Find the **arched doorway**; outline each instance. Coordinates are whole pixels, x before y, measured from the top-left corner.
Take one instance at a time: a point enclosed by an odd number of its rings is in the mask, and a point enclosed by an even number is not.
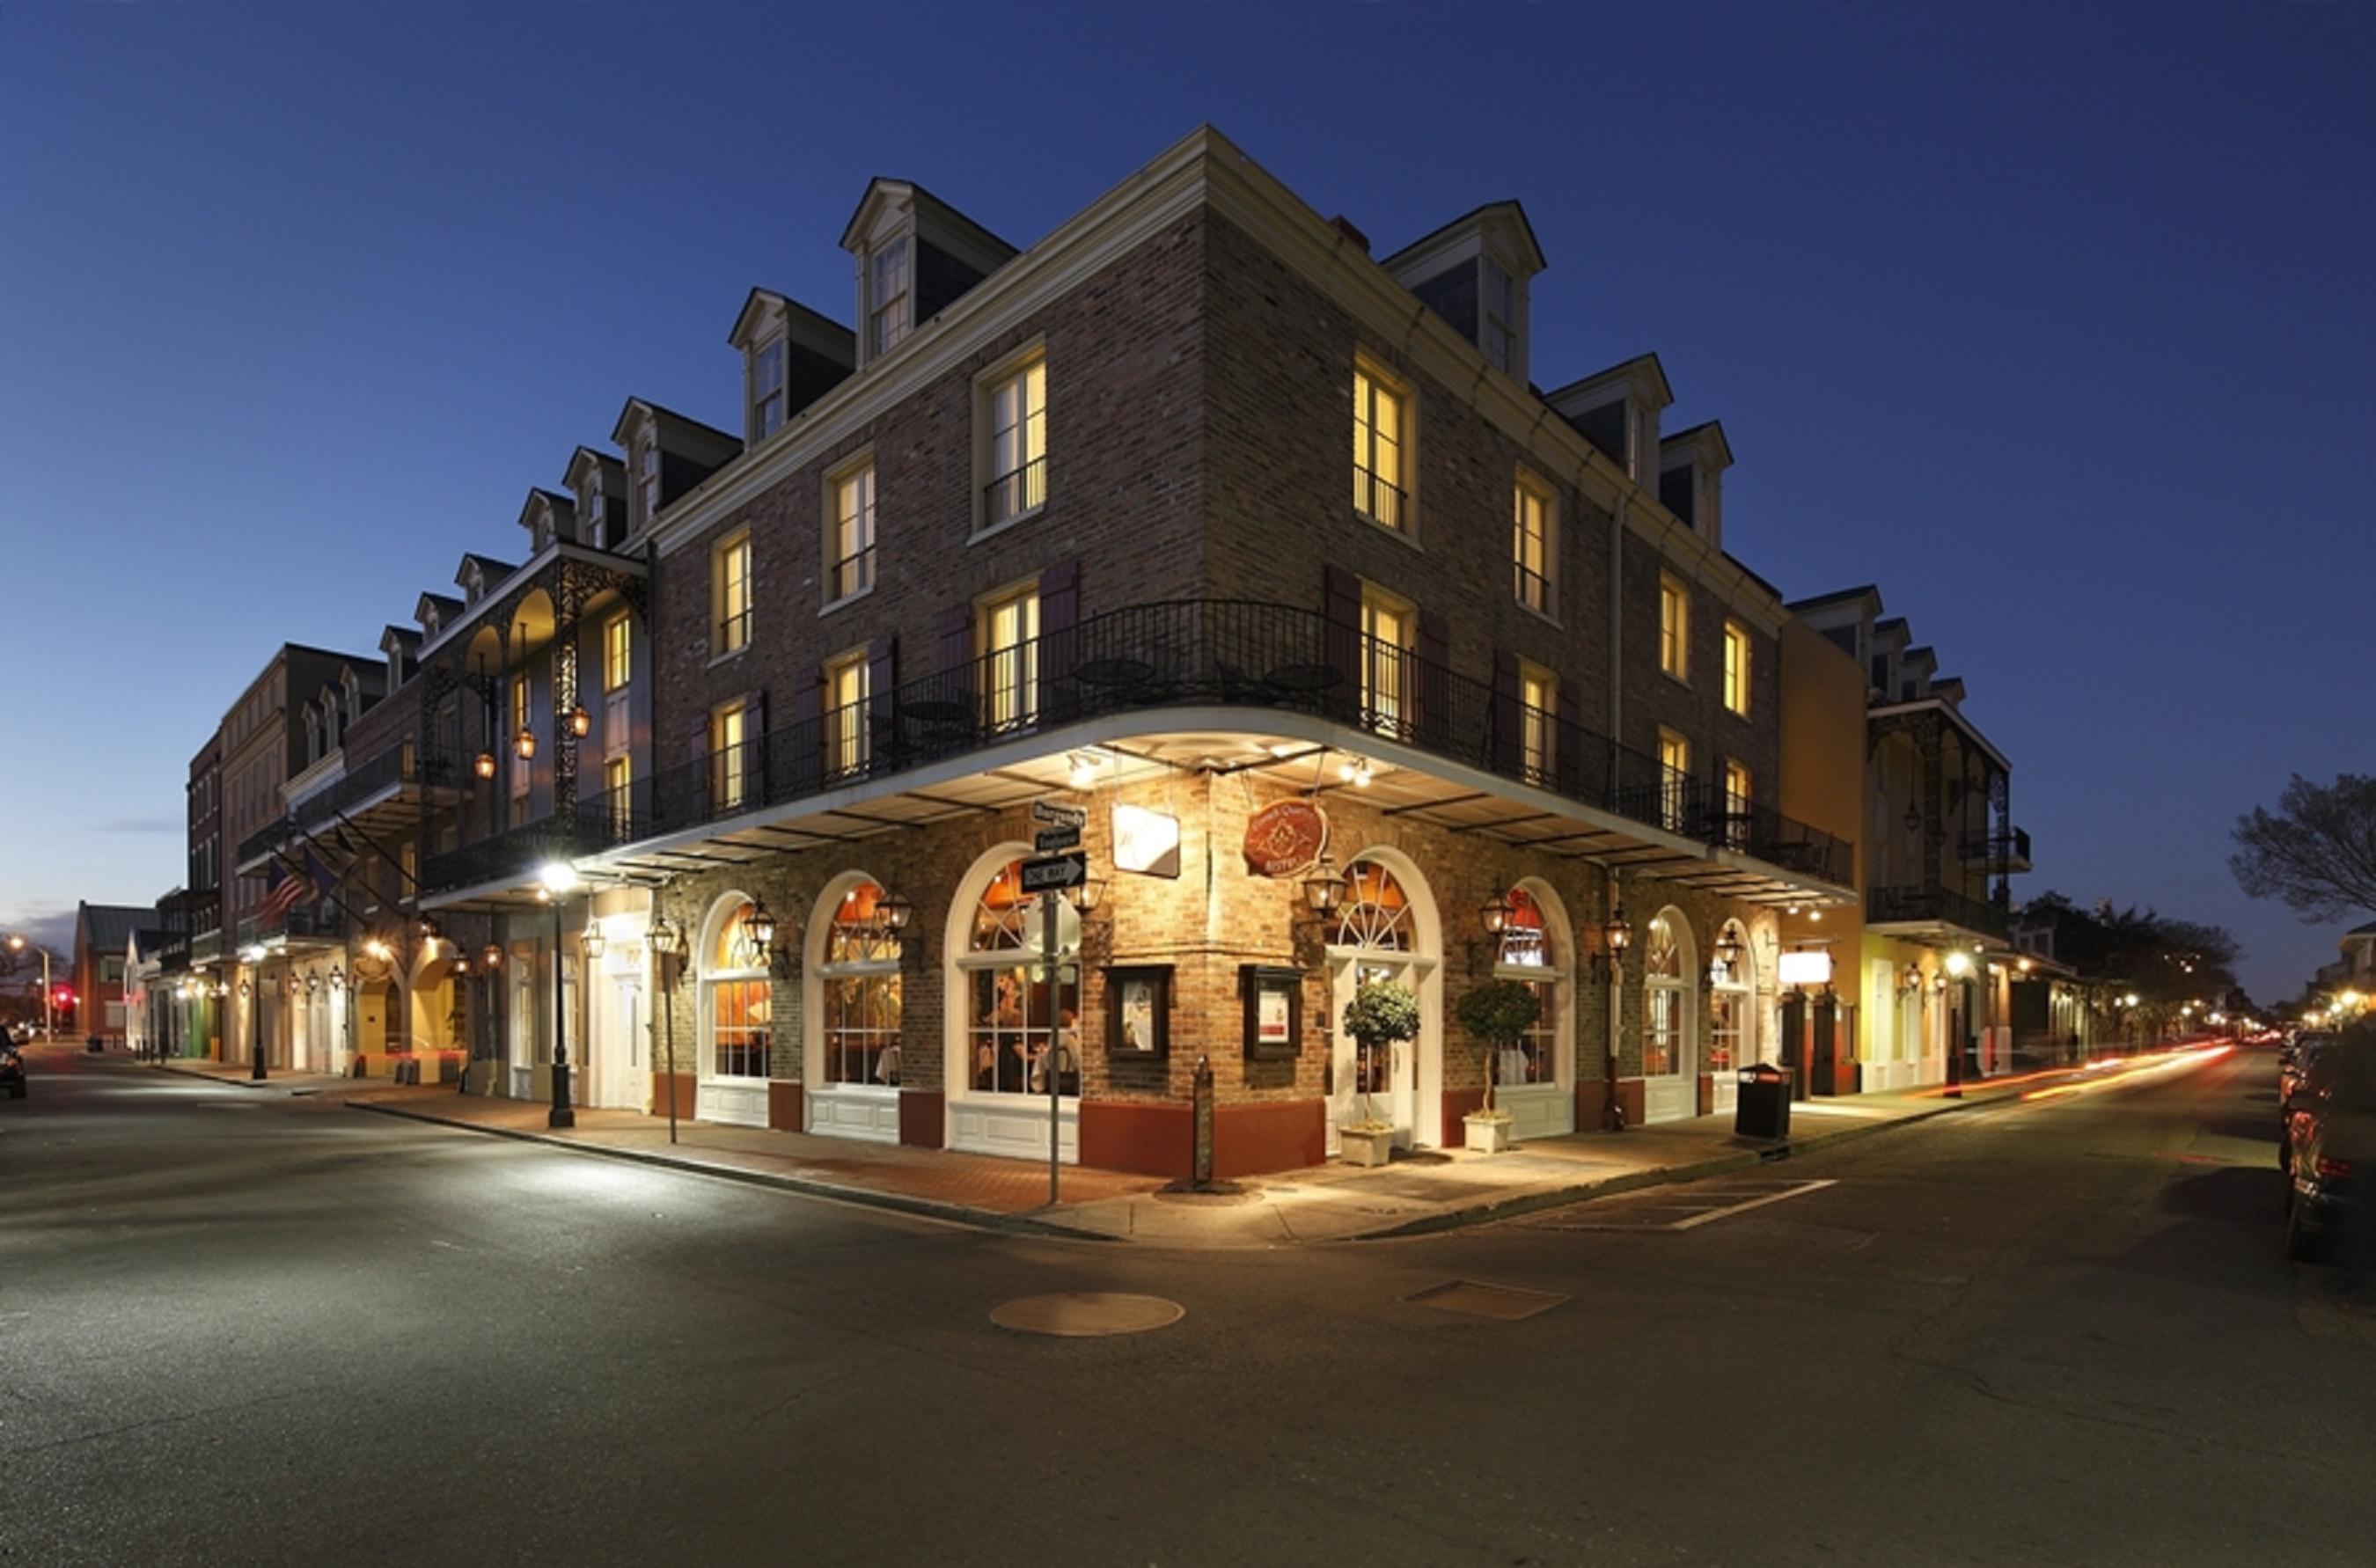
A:
[[[828,882],[809,920],[804,971],[803,1102],[808,1132],[886,1143],[898,1142],[898,1102],[904,1054],[902,1046],[903,998],[899,939],[877,912],[885,890],[875,879],[853,871]]]
[[[1711,967],[1710,1036],[1705,1071],[1712,1075],[1712,1110],[1718,1114],[1729,1113],[1737,1104],[1738,1070],[1762,1060],[1755,956],[1749,932],[1737,918],[1725,922],[1717,942],[1717,957]]]
[[[1669,905],[1651,919],[1645,938],[1645,1001],[1643,1036],[1644,1119],[1645,1123],[1685,1119],[1697,1115],[1696,1002],[1698,987],[1697,949],[1687,921],[1679,909]]]
[[[1334,1060],[1327,1134],[1328,1152],[1339,1150],[1338,1126],[1360,1118],[1364,1100],[1377,1118],[1393,1122],[1397,1146],[1437,1146],[1443,1142],[1441,933],[1433,899],[1415,863],[1396,851],[1372,849],[1348,864],[1346,895],[1326,932]],[[1376,980],[1412,989],[1420,1002],[1420,1026],[1418,1039],[1374,1052],[1367,1061],[1338,1021],[1361,984]]]
[[[1042,935],[1040,902],[1020,890],[1020,867],[1028,847],[1005,843],[981,856],[960,882],[952,904],[944,943],[944,1082],[948,1096],[950,1146],[963,1150],[1047,1158],[1050,1133],[1048,1067],[1052,1048],[1056,1075],[1056,1136],[1059,1158],[1077,1162],[1081,1054],[1077,957],[1080,936],[1079,918],[1068,900],[1057,899],[1059,975],[1051,988],[1040,961]]]
[[[704,1120],[760,1127],[768,1125],[768,1089],[772,1055],[772,987],[768,957],[749,929],[757,906],[747,895],[734,891],[717,899],[705,921],[696,952],[698,967],[696,1115]]]
[[[461,1039],[462,1024],[458,1015],[464,993],[446,944],[432,940],[427,946],[409,989],[411,1014],[410,1041],[414,1051],[431,1051],[454,1049]]]
[[[1559,1135],[1574,1131],[1573,940],[1562,901],[1547,884],[1530,877],[1506,891],[1510,912],[1498,944],[1494,977],[1525,983],[1537,996],[1539,1016],[1523,1041],[1495,1064],[1496,1102],[1511,1114],[1514,1139]]]

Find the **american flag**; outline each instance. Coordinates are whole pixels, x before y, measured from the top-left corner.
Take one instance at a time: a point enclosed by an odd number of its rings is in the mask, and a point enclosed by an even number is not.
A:
[[[309,871],[289,873],[272,885],[258,909],[259,918],[277,919],[285,915],[302,899],[315,894],[315,881]]]

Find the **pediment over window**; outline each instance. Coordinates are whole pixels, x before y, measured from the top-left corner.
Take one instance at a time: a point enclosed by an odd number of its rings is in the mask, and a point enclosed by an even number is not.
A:
[[[878,178],[873,181],[847,225],[840,244],[859,258],[857,288],[857,362],[863,365],[888,353],[966,291],[1020,253],[1012,245],[912,182]]]
[[[1655,484],[1660,414],[1672,401],[1672,390],[1656,352],[1641,355],[1544,394],[1544,400],[1576,430],[1645,487]]]
[[[578,541],[598,549],[617,549],[629,533],[626,467],[618,457],[582,445],[575,449],[562,479],[576,519]]]
[[[729,343],[743,355],[745,443],[754,445],[771,434],[851,373],[855,366],[855,339],[850,329],[782,294],[754,287],[729,334]]]
[[[612,439],[625,452],[630,534],[643,533],[670,505],[742,453],[742,442],[725,432],[644,399],[629,398],[613,427]]]
[[[453,597],[434,592],[423,592],[417,600],[416,614],[424,640],[434,640],[444,624],[458,617],[468,608],[463,601]]]
[[[576,505],[571,496],[540,487],[529,490],[517,521],[529,536],[529,557],[540,554],[558,540],[575,541],[579,540],[580,529]]]

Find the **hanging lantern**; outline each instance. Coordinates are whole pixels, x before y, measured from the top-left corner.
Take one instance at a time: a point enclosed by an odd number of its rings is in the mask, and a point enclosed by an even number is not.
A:
[[[476,777],[482,780],[493,780],[496,773],[496,758],[492,751],[481,750],[475,757],[473,766]]]
[[[522,726],[515,738],[514,748],[517,755],[522,760],[532,760],[536,754],[537,746],[536,737],[530,729]]]
[[[1332,857],[1324,853],[1310,875],[1303,879],[1301,885],[1308,906],[1313,913],[1324,916],[1333,913],[1342,903],[1348,889],[1347,879]]]
[[[572,707],[568,717],[571,731],[576,738],[585,738],[589,734],[591,722],[589,713],[580,705]]]
[[[679,950],[681,939],[678,928],[663,916],[655,921],[650,929],[648,940],[654,953],[662,957],[673,956]]]
[[[1717,964],[1729,973],[1741,956],[1741,947],[1738,937],[1730,927],[1727,927],[1720,934],[1715,945],[1714,954]]]
[[[777,924],[763,900],[754,899],[744,920],[745,930],[757,951],[763,956],[772,951]]]
[[[501,967],[505,956],[504,951],[500,944],[490,943],[482,951],[481,956],[484,967],[491,971],[497,969]]]
[[[915,912],[911,902],[895,892],[885,892],[875,900],[874,916],[885,930],[896,936],[904,932],[911,922]]]
[[[1613,906],[1611,916],[1603,927],[1603,935],[1607,949],[1612,957],[1621,957],[1630,945],[1634,928],[1623,913],[1622,905]]]
[[[598,959],[602,956],[605,945],[605,939],[600,925],[589,917],[588,922],[582,932],[580,939],[583,951],[589,960]]]

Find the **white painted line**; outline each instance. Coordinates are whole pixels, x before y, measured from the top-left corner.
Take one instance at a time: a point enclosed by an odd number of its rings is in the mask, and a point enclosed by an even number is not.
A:
[[[1714,1220],[1804,1194],[1835,1183],[1835,1179],[1810,1180],[1797,1186],[1691,1217],[1669,1224],[1665,1229],[1672,1230],[1687,1229]]]

